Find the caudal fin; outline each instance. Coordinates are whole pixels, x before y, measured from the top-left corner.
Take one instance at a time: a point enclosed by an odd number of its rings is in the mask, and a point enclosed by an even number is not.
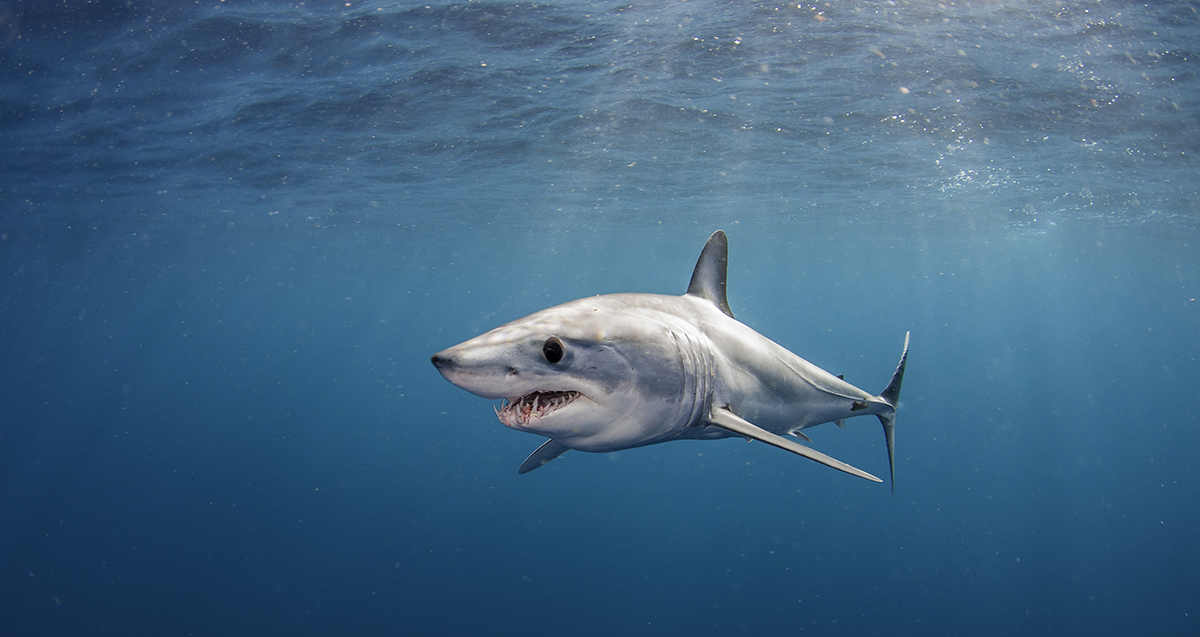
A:
[[[901,387],[905,370],[909,344],[910,333],[907,331],[902,356],[895,372],[887,387],[878,396],[892,406],[892,411],[878,415],[883,427],[889,459],[889,466],[893,494],[895,489],[894,474],[894,445],[895,409],[898,404]]]

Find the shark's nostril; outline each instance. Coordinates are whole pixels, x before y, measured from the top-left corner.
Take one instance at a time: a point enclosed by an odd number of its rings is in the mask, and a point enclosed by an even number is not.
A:
[[[443,352],[439,352],[431,357],[432,364],[439,369],[451,366],[452,362],[451,357],[447,356]]]

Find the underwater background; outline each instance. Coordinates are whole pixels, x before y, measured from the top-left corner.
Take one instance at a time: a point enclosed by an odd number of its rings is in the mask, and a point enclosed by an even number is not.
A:
[[[309,0],[8,0],[0,11],[0,635],[792,634],[901,635],[1197,634],[1200,629],[1200,302],[1200,2],[1087,0],[754,2],[706,0],[410,3]],[[896,426],[896,493],[756,442],[682,441],[603,455],[574,452],[527,476],[515,470],[541,439],[502,427],[487,402],[446,383],[429,362],[430,354],[549,305],[606,292],[683,293],[704,240],[717,228],[730,235],[729,302],[738,319],[819,366],[873,392],[886,386],[910,329],[913,342]],[[858,418],[808,430],[816,449],[883,477],[888,462],[878,421]]]

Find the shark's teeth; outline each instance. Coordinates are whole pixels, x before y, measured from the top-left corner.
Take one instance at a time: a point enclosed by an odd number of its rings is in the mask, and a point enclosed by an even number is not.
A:
[[[525,426],[565,406],[581,396],[580,392],[572,391],[548,391],[544,392],[533,392],[510,402],[505,399],[499,408],[494,408],[501,423],[510,427],[520,427]]]

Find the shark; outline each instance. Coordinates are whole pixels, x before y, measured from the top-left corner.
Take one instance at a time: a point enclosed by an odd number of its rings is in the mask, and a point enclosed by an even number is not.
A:
[[[830,421],[844,428],[846,418],[876,415],[884,431],[893,494],[895,490],[894,436],[897,407],[907,360],[910,333],[906,332],[900,362],[882,392],[873,395],[814,365],[734,318],[727,300],[728,238],[720,229],[709,237],[695,266],[687,291],[682,296],[636,293],[597,295],[547,308],[432,355],[432,363],[448,382],[473,394],[500,403],[493,406],[498,420],[507,427],[548,438],[517,469],[523,475],[573,450],[604,453],[679,440],[707,440],[737,437],[762,442],[869,481],[882,482],[880,478],[815,450],[804,430]]]

